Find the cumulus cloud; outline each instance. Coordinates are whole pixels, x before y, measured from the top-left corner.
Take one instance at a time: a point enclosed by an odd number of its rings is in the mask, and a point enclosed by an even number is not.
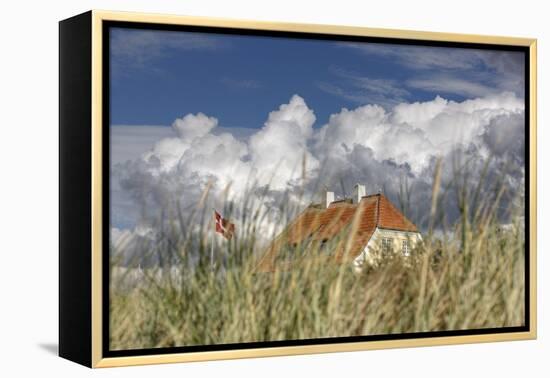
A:
[[[197,115],[189,114],[181,118],[175,120],[172,126],[180,139],[186,139],[191,140],[195,138],[200,137],[209,133],[213,128],[217,126],[218,122],[216,118],[212,117],[208,117],[202,113],[195,114]]]
[[[287,104],[281,105],[277,111],[271,112],[263,128],[250,138],[251,165],[257,173],[257,180],[259,185],[269,184],[271,188],[278,190],[284,190],[289,182],[297,180],[303,173],[301,167],[305,160],[306,169],[310,171],[318,167],[318,161],[308,150],[307,144],[313,133],[313,125],[316,119],[314,113],[300,96],[294,95]]]
[[[277,211],[277,202],[284,198],[301,208],[313,199],[321,187],[326,186],[336,191],[340,196],[348,195],[356,181],[366,184],[369,194],[381,190],[399,206],[399,192],[405,180],[411,193],[408,214],[420,227],[424,227],[431,200],[431,188],[436,158],[444,158],[444,180],[450,181],[458,157],[473,161],[470,170],[480,169],[486,159],[491,157],[490,171],[496,176],[507,166],[507,181],[517,190],[522,183],[524,172],[524,103],[514,93],[504,92],[459,102],[437,97],[430,101],[398,104],[389,110],[377,105],[367,105],[334,113],[326,123],[314,128],[316,117],[303,98],[297,95],[292,96],[289,101],[270,113],[262,127],[239,138],[218,125],[218,119],[201,113],[186,115],[174,121],[171,136],[161,139],[137,158],[113,165],[113,190],[122,198],[114,197],[112,213],[124,212],[133,200],[135,224],[142,224],[143,220],[158,214],[160,208],[172,207],[175,199],[184,210],[195,206],[203,194],[205,188],[210,187],[208,206],[223,207],[225,200],[235,204],[255,202],[266,211]],[[265,227],[280,228],[283,223],[272,220],[266,220]],[[456,215],[449,202],[449,222]],[[259,194],[252,187],[269,189]]]
[[[308,141],[312,138],[315,115],[300,96],[293,96],[287,104],[281,105],[279,109],[270,113],[263,127],[251,133],[238,128],[236,135],[218,127],[218,119],[200,113],[187,115],[174,121],[172,125],[172,136],[156,141],[150,149],[142,153],[138,158],[113,165],[112,172],[113,221],[128,225],[128,217],[135,217],[136,223],[159,214],[159,209],[173,206],[173,201],[177,200],[183,209],[191,209],[201,198],[206,187],[210,184],[211,194],[206,205],[222,209],[228,200],[238,202],[254,188],[270,188],[270,198],[257,205],[266,207],[283,193],[292,192],[302,179],[304,164],[308,173],[318,168],[318,162],[308,149]],[[134,208],[128,205],[133,202]]]
[[[245,190],[244,184],[253,179],[255,185],[261,186],[270,185],[271,189],[283,190],[293,181],[299,178],[301,174],[302,159],[306,159],[309,171],[315,168],[318,164],[315,158],[308,150],[307,143],[313,133],[312,125],[315,121],[315,115],[300,96],[294,95],[288,103],[281,105],[279,109],[270,113],[263,127],[250,136],[248,141],[239,140],[228,131],[216,135],[213,131],[218,125],[218,119],[200,113],[187,115],[174,121],[172,125],[176,137],[162,139],[154,144],[153,148],[142,155],[141,161],[147,165],[147,170],[154,178],[172,172],[183,178],[199,177],[204,181],[214,178],[221,189],[231,184],[234,192],[241,192]]]
[[[212,179],[216,179],[219,186],[225,187],[234,181],[237,185],[243,182],[248,173],[247,164],[244,159],[248,152],[248,146],[229,133],[213,134],[212,130],[218,125],[218,119],[199,113],[197,114],[189,114],[174,121],[172,127],[176,136],[162,139],[154,144],[153,148],[142,155],[140,160],[128,163],[146,175],[159,198],[163,198],[174,190],[182,191],[192,185],[199,187]],[[122,183],[131,183],[131,177],[127,177]]]
[[[389,112],[377,105],[365,105],[352,110],[344,109],[339,113],[331,116],[328,124],[324,125],[317,136],[316,155],[320,156],[327,153],[334,158],[337,154],[341,158],[345,158],[354,145],[360,145],[373,151],[375,160],[391,160],[398,164],[407,164],[415,175],[419,175],[429,163],[431,157],[448,154],[456,145],[468,145],[475,142],[477,137],[481,136],[492,119],[502,115],[509,116],[523,112],[523,102],[509,92],[504,94],[460,102],[449,101],[437,96],[433,101],[410,103],[403,103],[396,106]]]

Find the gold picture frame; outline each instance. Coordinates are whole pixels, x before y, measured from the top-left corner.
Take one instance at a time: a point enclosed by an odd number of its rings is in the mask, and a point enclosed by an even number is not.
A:
[[[244,358],[426,346],[536,339],[537,334],[536,259],[537,199],[536,134],[537,64],[537,39],[384,29],[361,27],[252,21],[197,17],[93,10],[60,23],[60,127],[61,131],[60,156],[61,173],[60,236],[60,356],[90,367],[106,367]],[[108,289],[104,285],[104,177],[106,173],[103,155],[108,146],[104,146],[104,56],[105,25],[109,22],[117,22],[202,27],[274,32],[303,33],[338,36],[348,36],[417,41],[432,41],[482,45],[512,46],[525,48],[528,54],[528,74],[526,99],[529,130],[526,149],[529,155],[529,212],[528,245],[527,288],[528,312],[527,329],[516,332],[490,333],[367,341],[260,347],[238,349],[117,356],[104,356],[104,296]],[[76,173],[70,162],[71,153],[89,160],[90,171]],[[78,214],[73,205],[79,201],[84,201]],[[78,145],[88,147],[78,151]]]

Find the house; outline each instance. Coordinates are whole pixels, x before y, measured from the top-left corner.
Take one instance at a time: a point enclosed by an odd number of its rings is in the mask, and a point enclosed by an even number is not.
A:
[[[376,257],[392,253],[400,253],[406,256],[422,238],[416,226],[409,220],[381,193],[366,195],[365,185],[356,184],[354,188],[354,197],[335,201],[334,192],[324,192],[323,204],[311,204],[290,223],[282,233],[275,238],[262,255],[257,266],[257,271],[264,272],[290,268],[301,257],[300,252],[312,251],[334,258],[336,263],[352,263],[358,271],[366,263],[375,261]]]

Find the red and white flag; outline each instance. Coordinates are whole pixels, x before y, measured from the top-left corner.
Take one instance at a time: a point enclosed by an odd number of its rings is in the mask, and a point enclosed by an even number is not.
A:
[[[220,215],[216,210],[214,210],[215,230],[216,232],[222,234],[227,240],[231,239],[234,233],[235,229],[235,225],[222,217],[221,213]]]

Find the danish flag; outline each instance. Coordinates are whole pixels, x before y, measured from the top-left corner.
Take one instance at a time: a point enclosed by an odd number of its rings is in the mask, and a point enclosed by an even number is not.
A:
[[[221,213],[220,215],[215,209],[214,211],[215,227],[215,231],[218,233],[222,234],[227,240],[231,239],[234,233],[235,229],[235,225],[222,217]]]

